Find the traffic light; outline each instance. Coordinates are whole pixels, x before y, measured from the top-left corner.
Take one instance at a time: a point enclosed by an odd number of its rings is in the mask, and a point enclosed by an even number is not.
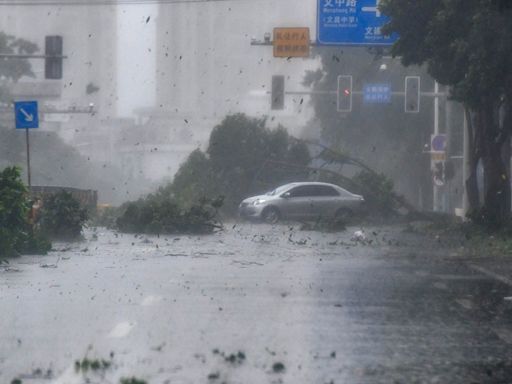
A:
[[[405,102],[404,109],[406,113],[418,113],[420,109],[420,76],[407,76],[405,79]]]
[[[271,110],[280,110],[284,109],[285,84],[285,79],[283,75],[276,75],[272,77],[272,81],[271,104]]]
[[[342,112],[351,112],[352,108],[352,76],[348,75],[339,75],[337,81],[338,79],[337,98],[337,111]]]
[[[62,58],[63,48],[63,40],[62,36],[45,36],[45,79],[62,79],[63,56]]]

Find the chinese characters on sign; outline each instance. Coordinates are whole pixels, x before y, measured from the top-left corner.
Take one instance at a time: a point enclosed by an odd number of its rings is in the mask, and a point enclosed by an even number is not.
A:
[[[273,41],[274,57],[309,57],[310,53],[310,39],[309,28],[274,28],[273,35]]]
[[[381,28],[388,20],[379,10],[378,6],[381,0],[318,0],[318,43],[328,45],[391,45],[396,41],[397,37],[396,35],[387,36],[382,34]]]
[[[391,84],[365,84],[363,90],[363,101],[366,103],[391,103]]]

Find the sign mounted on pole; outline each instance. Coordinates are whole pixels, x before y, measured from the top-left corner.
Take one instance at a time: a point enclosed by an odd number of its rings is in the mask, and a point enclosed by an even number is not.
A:
[[[381,104],[391,103],[391,84],[387,83],[380,83],[376,84],[365,84],[363,88],[363,102],[370,104],[374,103]]]
[[[39,126],[38,109],[38,105],[37,101],[21,101],[14,103],[15,123],[16,129],[25,129],[26,135],[27,168],[27,179],[29,191],[31,187],[31,177],[30,156],[30,152],[29,129],[38,128]]]
[[[38,113],[38,108],[37,101],[23,101],[14,103],[15,115],[16,129],[29,129],[38,128],[39,124]]]
[[[317,23],[317,36],[318,44],[323,45],[347,45],[360,46],[391,45],[397,40],[398,36],[395,34],[388,36],[382,34],[381,29],[383,25],[387,23],[389,19],[380,12],[378,7],[381,0],[318,0]]]
[[[286,58],[291,57],[310,57],[310,33],[309,28],[274,28],[273,33],[273,47],[274,57],[282,57]]]

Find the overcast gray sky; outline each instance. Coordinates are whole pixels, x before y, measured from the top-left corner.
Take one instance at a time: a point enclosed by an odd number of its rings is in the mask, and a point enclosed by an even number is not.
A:
[[[155,97],[155,71],[156,45],[155,41],[156,23],[158,16],[158,5],[137,5],[118,6],[118,21],[119,41],[118,54],[119,60],[118,111],[121,116],[130,116],[134,107],[149,107],[154,105]],[[226,14],[226,23],[234,23],[231,30],[243,37],[248,47],[252,36],[262,39],[265,32],[271,32],[274,27],[297,27],[302,26],[311,28],[311,38],[315,39],[316,0],[235,0],[212,3],[216,7],[233,11]],[[248,84],[264,72],[264,77],[269,79],[273,73],[283,73],[289,70],[289,74],[298,78],[291,80],[299,86],[303,72],[300,68],[303,63],[304,70],[315,64],[304,62],[299,65],[300,59],[296,60],[292,63],[282,59],[273,59],[270,47],[255,47],[252,54],[247,57],[248,65],[264,59],[264,65],[259,67],[259,73],[252,73],[248,66],[246,73],[239,77],[240,84],[245,83],[248,88],[247,93],[252,92]],[[240,25],[234,16],[239,13],[241,9],[247,9],[251,17],[249,23],[245,22]],[[236,49],[244,49],[247,47],[233,47],[233,54],[237,54]],[[254,90],[261,89],[261,84],[251,86]],[[216,35],[216,40],[220,41],[226,37]],[[176,7],[176,5],[168,4],[167,7]],[[237,67],[236,72],[241,69]]]
[[[130,116],[134,107],[146,107],[154,105],[155,95],[154,89],[155,73],[155,23],[158,11],[158,5],[153,5],[119,6],[118,15],[119,48],[118,52],[119,62],[124,64],[119,66],[118,102],[119,114],[123,116]]]

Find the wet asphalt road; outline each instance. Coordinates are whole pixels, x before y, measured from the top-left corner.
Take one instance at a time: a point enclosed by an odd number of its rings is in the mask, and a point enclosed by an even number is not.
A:
[[[391,227],[366,229],[368,243],[352,241],[353,228],[344,233],[330,234],[307,232],[285,226],[230,224],[226,231],[210,236],[138,236],[117,234],[103,229],[87,232],[85,241],[73,244],[56,243],[56,251],[44,257],[21,257],[0,268],[0,383],[9,383],[14,378],[21,378],[24,383],[119,383],[120,377],[137,376],[152,384],[183,383],[512,383],[512,288],[472,268],[463,260],[451,256],[449,251],[439,247],[434,250],[430,241]],[[112,367],[83,375],[75,373],[74,362],[85,357],[112,360]]]

